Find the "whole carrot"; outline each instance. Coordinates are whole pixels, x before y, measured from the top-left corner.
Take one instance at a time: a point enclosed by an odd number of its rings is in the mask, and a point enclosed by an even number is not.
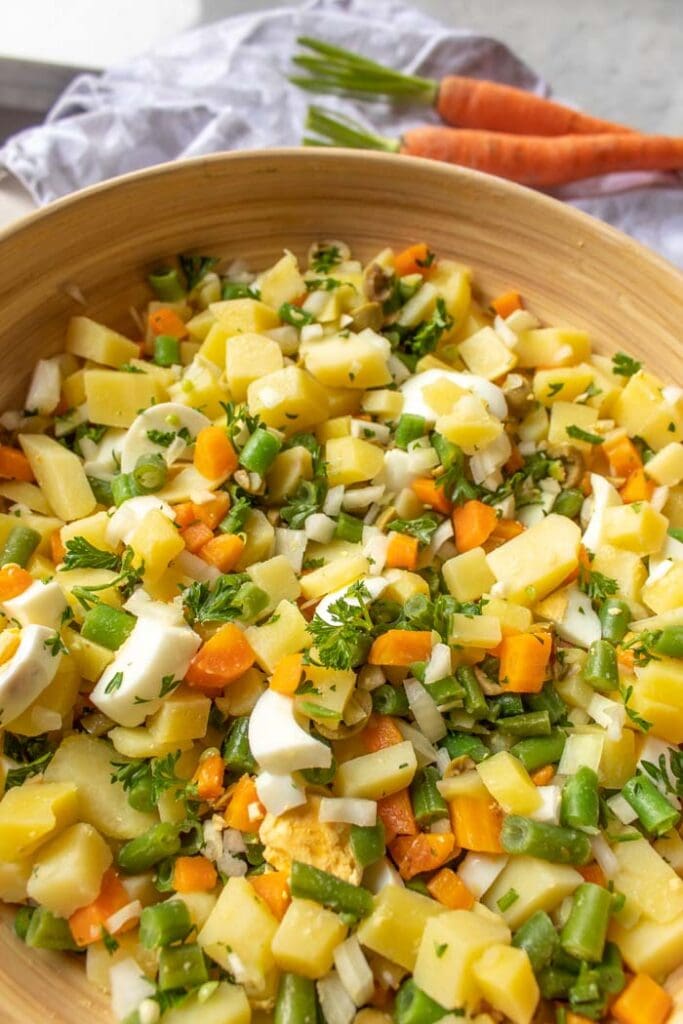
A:
[[[349,51],[308,37],[301,37],[297,42],[314,52],[316,56],[303,55],[294,58],[294,62],[308,72],[308,76],[293,76],[290,80],[301,87],[317,92],[330,92],[373,99],[384,97],[404,98],[434,106],[441,119],[451,126],[528,135],[555,136],[569,134],[628,133],[630,128],[587,115],[558,103],[514,87],[491,81],[459,76],[446,76],[440,81],[400,73]]]

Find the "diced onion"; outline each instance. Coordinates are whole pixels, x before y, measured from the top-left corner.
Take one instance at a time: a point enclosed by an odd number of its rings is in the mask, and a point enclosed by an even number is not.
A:
[[[413,727],[402,719],[397,719],[396,723],[402,735],[404,740],[409,740],[413,746],[419,768],[434,763],[438,760],[438,756],[436,748],[434,747],[420,730]]]
[[[319,821],[324,822],[329,822],[355,825],[365,827],[370,827],[376,825],[377,815],[377,806],[376,801],[362,798],[331,798],[323,797],[320,802],[319,813]]]
[[[371,504],[380,500],[384,493],[386,487],[382,484],[350,489],[346,490],[343,497],[342,506],[348,511],[356,511],[368,508]]]
[[[112,1011],[117,1020],[122,1021],[136,1010],[142,1001],[155,995],[156,990],[154,985],[146,978],[142,969],[132,956],[110,966],[109,976]]]
[[[638,816],[636,812],[620,793],[618,793],[608,799],[607,804],[611,811],[623,824],[627,825],[636,820]]]
[[[555,785],[537,787],[537,792],[541,800],[541,804],[534,811],[529,814],[529,817],[536,821],[552,824],[559,824],[560,816],[561,794],[561,788]]]
[[[435,742],[447,734],[446,724],[433,699],[427,692],[422,684],[415,680],[409,678],[403,683],[412,713],[420,730],[430,742]]]
[[[274,554],[281,555],[287,558],[295,572],[300,573],[302,569],[308,538],[304,530],[294,530],[286,528],[275,528],[275,543]]]
[[[486,854],[469,852],[459,866],[457,872],[463,883],[477,900],[488,891],[506,866],[508,859],[507,855]]]
[[[378,530],[363,543],[363,554],[367,557],[369,564],[369,573],[374,576],[381,574],[385,566],[390,538]],[[365,530],[369,527],[364,527],[364,536]]]
[[[614,878],[619,869],[619,863],[615,855],[602,834],[598,834],[591,838],[592,851],[596,861],[607,879]]]
[[[352,1024],[356,1014],[356,1006],[344,987],[336,971],[332,971],[316,983],[316,987],[320,1004],[326,1024]]]
[[[108,932],[113,935],[120,931],[122,927],[130,921],[139,919],[142,909],[141,901],[136,899],[127,904],[111,915],[105,922],[105,927]]]
[[[587,766],[598,772],[604,744],[604,736],[597,733],[574,733],[567,738],[558,767],[558,774],[568,776],[576,774],[580,767]]]
[[[449,766],[452,760],[451,756],[446,747],[441,747],[437,749],[437,758],[436,760],[437,766],[442,775],[443,775],[446,770]]]
[[[25,409],[43,415],[48,415],[54,412],[60,401],[61,383],[61,376],[58,356],[52,359],[41,359],[35,365],[25,402]]]
[[[621,738],[626,719],[626,710],[624,705],[605,697],[601,694],[595,692],[586,710],[588,714],[597,723],[605,728],[609,740],[617,741]]]
[[[304,527],[304,531],[308,539],[314,541],[324,544],[329,543],[334,535],[336,527],[335,521],[327,515],[323,513],[313,513],[307,517]]]
[[[424,683],[429,684],[435,682],[444,678],[450,674],[452,669],[451,653],[451,649],[447,644],[439,643],[433,647],[430,659],[426,666],[425,670]]]
[[[363,875],[363,886],[375,894],[379,892],[388,885],[392,885],[403,887],[404,883],[395,867],[386,857],[367,867]]]
[[[329,516],[334,516],[338,515],[341,509],[344,495],[344,485],[338,485],[333,487],[329,488],[323,506],[323,512]]]
[[[218,858],[216,864],[220,872],[227,877],[242,877],[246,875],[248,867],[246,861],[241,859],[230,852],[224,849]]]
[[[214,582],[221,574],[217,567],[209,563],[191,552],[187,550],[183,550],[174,560],[175,566],[179,569],[181,573],[199,582]]]
[[[361,1006],[369,1000],[374,990],[374,980],[372,971],[364,954],[357,937],[354,933],[334,949],[334,962],[337,973],[344,988],[357,1007]]]
[[[369,692],[376,689],[381,686],[387,681],[384,673],[380,666],[364,665],[360,670],[358,676],[358,685],[359,689]]]
[[[387,425],[366,420],[360,419],[351,419],[351,436],[362,439],[372,439],[382,444],[388,444],[391,438],[391,433],[390,429]]]
[[[448,518],[439,525],[432,536],[429,547],[430,553],[435,556],[442,547],[449,539],[453,537],[454,533],[452,520]]]
[[[669,487],[664,485],[655,488],[650,499],[650,503],[655,510],[661,512],[669,497]]]
[[[470,459],[470,470],[475,483],[480,484],[493,473],[500,469],[509,459],[511,452],[511,444],[507,433],[502,433],[493,441],[482,450],[473,455]]]

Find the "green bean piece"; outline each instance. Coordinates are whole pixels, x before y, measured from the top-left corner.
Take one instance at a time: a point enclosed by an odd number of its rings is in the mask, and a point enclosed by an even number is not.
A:
[[[35,908],[30,906],[21,906],[17,911],[13,923],[14,931],[18,938],[25,942],[31,920],[35,912]]]
[[[150,774],[147,774],[134,783],[128,792],[128,803],[135,809],[144,813],[150,813],[155,809],[156,803],[154,785]]]
[[[139,937],[142,947],[149,949],[154,949],[185,940],[194,927],[190,915],[187,905],[180,899],[176,899],[145,907],[141,912]]]
[[[560,492],[557,496],[553,505],[552,512],[574,519],[579,513],[585,499],[583,492],[577,488],[569,488]]]
[[[111,491],[113,500],[116,506],[120,507],[125,501],[140,495],[134,478],[133,473],[120,473],[111,479]]]
[[[148,281],[152,289],[159,300],[163,302],[175,302],[184,298],[186,293],[185,289],[178,276],[178,271],[174,268],[164,267],[156,270],[148,275]]]
[[[406,715],[409,710],[408,700],[403,687],[395,687],[387,682],[371,692],[371,697],[373,710],[383,715],[390,715],[399,716]]]
[[[522,699],[519,695],[510,693],[505,693],[497,697],[490,699],[488,703],[490,713],[488,717],[493,721],[497,721],[501,718],[516,716],[523,714],[525,710]]]
[[[510,748],[510,752],[520,760],[529,773],[547,765],[559,762],[566,742],[566,737],[564,733],[557,731],[547,736],[541,737],[530,737],[517,742]]]
[[[554,926],[548,914],[543,911],[537,911],[513,934],[512,945],[525,950],[529,958],[533,970],[536,974],[550,964],[559,946],[559,938]]]
[[[269,598],[265,591],[252,582],[242,584],[238,592],[238,598],[242,611],[239,617],[242,622],[249,623],[259,616],[262,611],[267,607]]]
[[[334,537],[346,541],[357,543],[361,541],[363,529],[363,522],[358,518],[340,510],[335,529]]]
[[[239,716],[234,720],[227,735],[223,741],[221,753],[227,770],[238,774],[253,773],[256,769],[256,763],[251,752],[248,738],[249,716]]]
[[[594,966],[589,966],[588,962],[582,962],[578,976],[568,992],[570,1005],[583,1013],[590,1013],[591,1017],[602,1016],[602,1012],[606,1006],[606,1000],[600,990],[600,977]],[[598,1014],[594,1014],[593,1010],[598,1010]]]
[[[162,822],[154,825],[144,833],[126,843],[120,850],[118,854],[118,864],[125,871],[132,874],[144,872],[166,858],[174,856],[180,851],[181,846],[178,825],[168,822]]]
[[[274,1024],[317,1024],[318,1018],[315,981],[290,973],[283,973],[280,979],[274,1013]]]
[[[381,859],[385,853],[385,831],[382,822],[378,821],[375,826],[362,826],[352,825],[350,829],[350,840],[351,848],[354,858],[361,868],[365,868]]]
[[[599,816],[599,791],[597,774],[591,767],[581,765],[573,776],[568,777],[563,787],[561,797],[561,824],[572,828],[589,830],[593,832],[597,831]]]
[[[264,476],[280,450],[282,443],[274,434],[263,428],[257,428],[249,438],[241,452],[239,458],[240,465],[248,471]]]
[[[433,1000],[410,978],[402,984],[396,996],[394,1008],[394,1018],[395,1024],[435,1024],[443,1018],[448,1012],[445,1008]]]
[[[337,912],[356,918],[361,918],[371,914],[373,907],[373,896],[368,890],[344,881],[334,875],[298,861],[293,861],[290,882],[291,893],[295,897],[313,900]]]
[[[617,945],[613,942],[608,941],[605,945],[602,962],[595,967],[599,980],[600,989],[604,993],[614,994],[618,993],[624,988],[626,979],[621,954]]]
[[[437,820],[448,816],[448,807],[436,786],[441,777],[439,771],[432,765],[427,765],[414,780],[410,788],[410,794],[414,815],[418,823],[423,828]]]
[[[606,640],[616,644],[622,641],[628,629],[632,617],[629,605],[624,601],[618,598],[608,597],[603,603],[599,612],[602,636]]]
[[[465,733],[449,733],[444,739],[444,745],[453,760],[465,756],[471,758],[475,763],[479,763],[490,756],[490,751],[480,739],[476,736]]]
[[[622,795],[636,813],[640,822],[649,834],[655,836],[661,836],[672,829],[681,819],[680,813],[672,805],[649,778],[643,775],[637,774],[626,782],[622,789]]]
[[[159,953],[158,984],[160,991],[183,988],[187,989],[199,986],[209,980],[207,967],[203,952],[197,943],[162,948]]]
[[[517,815],[509,815],[504,819],[501,831],[501,842],[505,852],[513,854],[524,854],[555,863],[583,865],[592,859],[592,850],[589,837],[584,833],[574,829],[539,822]]]
[[[566,718],[567,712],[567,707],[552,683],[546,683],[540,693],[525,695],[525,702],[529,711],[547,711],[550,718],[551,724],[555,725],[561,722]]]
[[[97,503],[107,507],[111,506],[114,502],[112,491],[111,481],[99,478],[88,476],[87,478],[94,495]]]
[[[35,910],[30,919],[25,937],[26,945],[33,948],[55,950],[67,950],[76,951],[78,947],[74,940],[66,919],[54,915],[43,906],[38,906]]]
[[[549,736],[552,731],[549,712],[545,710],[529,712],[499,719],[497,725],[500,732],[515,736],[530,737]]]
[[[569,990],[576,980],[576,976],[568,971],[551,965],[541,970],[537,976],[540,991],[543,998],[551,1000],[555,999],[568,998]]]
[[[162,335],[156,336],[154,344],[154,356],[153,360],[155,364],[164,367],[169,367],[181,364],[180,349],[180,343],[178,339],[170,335]]]
[[[300,773],[306,782],[311,785],[322,786],[330,785],[335,778],[337,767],[336,759],[333,752],[330,765],[324,768],[320,767],[300,770]],[[327,739],[321,736],[315,737],[327,745],[331,748],[331,742]]]
[[[658,655],[662,655],[675,658],[683,658],[683,626],[671,625],[663,628],[651,648],[652,652]]]
[[[570,914],[560,934],[560,942],[563,949],[571,955],[591,963],[599,963],[602,959],[612,903],[612,895],[605,887],[584,881],[574,892]]]
[[[116,650],[121,646],[131,633],[137,621],[133,615],[121,609],[115,608],[103,603],[97,603],[85,613],[81,630],[81,634],[84,638],[110,650]]]
[[[464,695],[464,691],[462,687],[455,677],[450,675],[432,683],[424,684],[427,691],[438,706],[451,706],[456,704],[461,705]]]
[[[394,436],[394,444],[405,451],[410,443],[426,435],[426,422],[425,418],[419,415],[405,413],[400,416],[397,424]]]
[[[246,849],[245,854],[248,864],[252,867],[262,867],[265,863],[263,855],[264,850],[264,846],[261,842],[257,833],[243,833],[243,838]]]
[[[461,666],[456,669],[456,678],[464,690],[464,698],[465,710],[475,719],[488,717],[489,709],[486,699],[472,667],[468,666]]]
[[[149,494],[162,488],[166,481],[168,474],[168,468],[163,455],[156,453],[141,455],[138,459],[132,474],[135,485],[139,494]]]
[[[615,647],[608,640],[600,639],[591,643],[582,672],[583,678],[598,691],[609,692],[618,688],[619,682],[619,674]]]
[[[41,539],[40,534],[32,528],[18,525],[12,528],[0,552],[0,567],[12,563],[25,568]]]

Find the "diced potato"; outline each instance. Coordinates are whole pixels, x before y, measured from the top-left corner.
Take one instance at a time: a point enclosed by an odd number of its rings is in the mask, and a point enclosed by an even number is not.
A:
[[[663,925],[644,918],[628,929],[613,922],[609,930],[608,937],[617,944],[629,968],[635,972],[643,972],[661,979],[680,965],[683,958],[683,916],[680,916]]]
[[[683,486],[678,485],[671,488],[665,505],[663,509],[663,512],[669,520],[670,526],[677,527],[683,527]]]
[[[321,667],[311,665],[305,667],[305,676],[312,684],[314,688],[314,693],[303,694],[294,698],[296,711],[314,720],[318,719],[324,726],[326,721],[329,727],[329,714],[325,716],[325,711],[335,713],[342,719],[347,704],[355,686],[356,676],[355,672]],[[316,708],[322,709],[320,714],[316,714],[312,709],[301,708],[300,704],[314,704]]]
[[[65,721],[71,719],[74,704],[80,687],[81,677],[74,658],[67,656],[61,658],[59,666],[53,679],[29,708],[7,725],[8,731],[25,736],[36,736],[45,732],[44,711],[54,711]]]
[[[423,400],[434,412],[438,416],[446,415],[452,411],[453,407],[460,398],[469,394],[467,390],[449,378],[441,377],[421,388]]]
[[[217,902],[217,897],[214,893],[197,891],[198,892],[190,892],[173,894],[172,899],[179,899],[183,901],[188,908],[192,922],[196,927],[200,931],[208,919]]]
[[[608,789],[621,789],[626,782],[635,774],[637,759],[636,753],[635,734],[631,729],[623,729],[619,739],[613,739],[605,735],[598,773],[600,785]]]
[[[515,351],[518,358],[518,367],[525,368],[556,366],[560,367],[571,366],[584,362],[590,357],[590,338],[586,332],[569,328],[546,327],[528,330],[520,333]]]
[[[106,511],[101,511],[89,516],[64,525],[60,531],[60,537],[62,544],[66,547],[67,542],[77,537],[82,537],[94,546],[102,550],[109,551],[113,550],[106,540],[106,533],[109,522],[109,517]]]
[[[476,600],[489,590],[495,582],[495,578],[486,560],[486,554],[483,548],[477,547],[447,560],[442,567],[443,578],[450,593],[457,601],[464,602]]]
[[[314,342],[306,347],[303,358],[306,369],[322,384],[326,386],[365,390],[366,388],[381,387],[391,382],[392,378],[387,363],[391,352],[389,341],[368,328],[357,335],[339,336]]]
[[[164,1017],[164,1024],[249,1024],[252,1020],[251,1008],[243,987],[222,981],[217,989],[206,998],[200,998],[200,994],[191,994],[187,1000],[165,1012]]]
[[[19,903],[28,899],[27,887],[31,872],[31,863],[30,859],[10,861],[0,861],[0,900],[9,903]]]
[[[329,419],[316,427],[315,433],[317,439],[320,443],[324,443],[333,438],[348,437],[351,433],[351,429],[352,419],[351,415],[344,415]]]
[[[272,951],[279,969],[313,979],[321,978],[332,969],[334,949],[345,939],[347,929],[337,914],[312,901],[303,899],[293,899],[286,912],[273,939]]]
[[[203,358],[209,360],[223,370],[226,364],[227,344],[228,338],[233,337],[232,333],[219,323],[215,321],[212,316],[212,324],[198,350],[198,354]]]
[[[681,707],[667,701],[654,699],[648,691],[653,688],[645,681],[637,679],[634,685],[630,705],[637,713],[651,725],[651,734],[674,744],[683,743],[683,711]]]
[[[267,617],[282,600],[296,601],[301,593],[301,586],[289,560],[283,555],[277,555],[267,560],[251,564],[248,569],[248,574],[254,582],[258,586],[269,596],[268,604],[260,615]]]
[[[240,402],[246,400],[248,385],[262,376],[283,369],[283,355],[279,345],[271,339],[257,334],[242,334],[231,337],[227,344],[225,362],[228,386],[234,400]]]
[[[0,801],[0,860],[20,860],[35,852],[39,847],[52,837],[76,821],[79,805],[77,788],[73,781],[46,781],[40,783],[26,784],[8,790]]]
[[[542,405],[531,409],[519,424],[518,433],[521,441],[537,443],[547,437],[549,426],[549,417],[546,409]]]
[[[452,407],[451,412],[438,418],[436,422],[436,429],[449,440],[460,446],[467,455],[471,455],[492,442],[502,433],[503,427],[500,421],[489,414],[481,400],[474,395],[468,394],[458,399]]]
[[[430,283],[436,288],[438,293],[444,300],[448,314],[453,318],[455,328],[459,327],[467,315],[471,301],[471,270],[449,259],[440,258],[430,273]]]
[[[362,393],[359,389],[326,387],[330,417],[354,416],[360,413],[361,409],[361,399]]]
[[[264,674],[258,667],[253,667],[227,688],[223,697],[216,698],[216,703],[223,712],[236,716],[250,714],[259,698],[266,688],[266,679]]]
[[[528,815],[537,810],[541,803],[538,790],[521,762],[508,751],[500,751],[478,764],[476,769],[487,790],[507,814]]]
[[[53,511],[38,486],[27,482],[21,481],[0,480],[0,496],[7,499],[10,503],[26,505],[31,510],[45,516],[53,516]]]
[[[377,389],[366,392],[362,397],[362,407],[363,411],[380,419],[398,419],[402,411],[403,405],[403,396],[401,392],[386,389]]]
[[[266,476],[267,489],[269,498],[275,504],[281,503],[287,497],[295,492],[303,480],[310,480],[312,476],[312,456],[308,449],[301,446],[295,446],[278,453]]]
[[[62,392],[66,403],[69,408],[75,408],[85,403],[86,399],[84,378],[85,370],[79,369],[65,378],[62,382]]]
[[[398,322],[402,327],[415,327],[422,321],[430,317],[434,311],[438,294],[436,288],[429,282],[424,282],[418,290],[405,304],[399,313]]]
[[[600,543],[591,564],[591,569],[617,581],[620,593],[627,599],[635,601],[640,599],[641,589],[647,577],[647,571],[641,557],[633,552],[604,543]]]
[[[497,646],[503,637],[499,620],[490,616],[468,616],[462,613],[452,613],[451,618],[451,629],[449,637],[449,643],[456,646],[489,649]]]
[[[367,558],[361,554],[351,553],[343,557],[339,557],[301,577],[300,581],[302,594],[308,600],[322,597],[353,582],[368,573],[369,567]]]
[[[127,727],[117,726],[108,733],[108,737],[117,753],[132,759],[147,757],[162,757],[177,750],[187,750],[192,746],[192,742],[188,740],[178,740],[171,743],[163,743],[156,740],[145,726],[135,727]]]
[[[232,334],[247,333],[261,333],[279,326],[280,322],[277,313],[264,303],[250,298],[239,298],[210,304],[209,310],[222,326]]]
[[[97,596],[100,601],[113,607],[120,608],[122,603],[121,595],[116,586],[107,586],[118,578],[114,571],[106,569],[74,569],[72,570],[60,570],[56,575],[56,580],[60,585],[77,621],[81,622],[86,611],[73,593],[74,589],[82,587],[98,587]]]
[[[672,486],[680,484],[683,479],[683,444],[679,442],[672,442],[664,447],[651,458],[645,465],[645,473],[659,485]]]
[[[290,303],[300,296],[306,293],[306,283],[300,272],[296,258],[291,252],[285,250],[285,253],[277,263],[260,275],[258,285],[262,302],[276,310],[284,303]]]
[[[543,598],[562,582],[578,565],[578,557],[581,534],[579,527],[565,516],[550,514],[540,522],[488,554],[487,561],[498,582],[505,584],[506,598],[528,606]],[[539,559],[539,552],[543,552],[543,557]]]
[[[475,982],[487,1002],[496,1010],[515,1024],[530,1024],[537,1008],[540,996],[539,990],[528,955],[523,949],[501,944],[494,944],[472,965]]]
[[[641,601],[658,614],[679,608],[683,605],[683,562],[677,562],[662,576],[657,578],[651,582],[644,583],[639,595]]]
[[[67,648],[75,663],[79,673],[85,680],[93,683],[97,681],[107,666],[113,661],[115,652],[111,650],[86,639],[70,627],[63,627],[62,632],[62,637]]]
[[[434,900],[409,889],[394,885],[385,885],[375,897],[373,912],[361,922],[357,934],[361,945],[411,972],[414,968],[423,932],[429,920],[446,912],[445,908]]]
[[[668,863],[679,876],[683,873],[683,839],[677,831],[672,830],[668,835],[658,840],[653,844],[656,851]]]
[[[84,316],[71,317],[67,331],[66,346],[67,352],[93,362],[116,368],[139,355],[139,346],[117,332]]]
[[[272,525],[264,513],[259,509],[251,509],[247,516],[243,530],[245,541],[245,545],[236,566],[237,571],[242,571],[256,562],[261,562],[272,554],[275,533]]]
[[[598,411],[590,406],[564,401],[557,401],[552,405],[548,437],[549,443],[557,445],[570,445],[587,452],[593,447],[588,442],[572,436],[566,429],[574,427],[591,434],[595,434],[595,427],[598,417]]]
[[[494,943],[510,943],[510,931],[501,919],[491,915],[483,916],[470,911],[454,910],[430,919],[424,929],[413,974],[415,984],[446,1009],[467,1008],[474,1009],[478,1003],[479,995],[472,968],[476,960]]]
[[[517,360],[514,351],[507,346],[492,327],[484,327],[482,330],[472,335],[458,346],[458,352],[469,371],[490,380],[494,380],[507,374],[516,364]]]
[[[539,910],[551,912],[583,881],[582,876],[572,867],[525,856],[514,856],[508,863],[484,897],[484,904],[493,911],[500,912],[496,902],[513,888],[519,897],[501,914],[510,928],[516,929],[535,912]]]
[[[642,437],[650,447],[658,451],[673,442],[677,442],[683,440],[683,419],[678,408],[674,408],[665,402],[661,393],[661,382],[652,375],[644,371],[640,371],[630,378],[614,404],[612,414],[618,425],[624,427],[631,436],[636,435]]]
[[[105,841],[91,825],[81,822],[72,825],[42,847],[34,862],[27,889],[29,897],[45,907],[57,916],[68,918],[75,910],[92,902],[99,893],[104,873],[112,863],[113,858],[111,850]]]
[[[84,386],[89,415],[93,422],[109,426],[125,428],[129,427],[143,409],[165,400],[165,392],[155,376],[148,374],[132,374],[111,370],[88,369],[84,374]]]
[[[535,398],[545,406],[549,407],[559,401],[567,403],[572,401],[580,395],[584,393],[595,378],[596,372],[594,368],[588,364],[580,365],[549,370],[539,370],[535,373],[533,381],[533,389]]]
[[[252,382],[247,389],[247,398],[249,410],[252,415],[259,415],[266,425],[281,430],[288,436],[325,421],[329,412],[329,401],[325,389],[309,373],[298,367],[288,366]]]
[[[482,608],[482,615],[495,617],[499,620],[503,636],[516,632],[528,632],[533,622],[533,615],[529,609],[521,605],[496,597],[488,597]]]
[[[129,545],[134,553],[134,565],[144,568],[145,579],[151,582],[157,582],[167,569],[170,563],[185,547],[183,539],[175,526],[163,513],[156,509],[152,509],[145,516],[135,529],[129,539]]]
[[[654,509],[650,503],[646,501],[612,507],[604,510],[603,538],[606,543],[631,551],[640,556],[657,553],[661,548],[666,536],[668,525],[666,517]]]
[[[615,889],[625,895],[628,901],[634,904],[646,918],[665,924],[680,916],[683,912],[683,880],[677,876],[673,869],[653,848],[646,839],[615,844],[613,850],[619,864],[619,869],[614,878]]]
[[[356,797],[376,800],[399,791],[410,784],[416,772],[417,762],[411,741],[405,741],[347,761],[338,767],[334,785],[336,794],[343,797]]]
[[[328,465],[328,479],[330,486],[349,485],[371,480],[379,473],[383,466],[383,453],[380,448],[366,440],[349,436],[329,439],[325,445],[325,459]]]
[[[383,593],[383,599],[395,601],[402,605],[411,597],[418,594],[429,596],[429,587],[426,580],[417,574],[406,570],[387,570],[384,575],[389,582]]]
[[[246,878],[231,877],[224,888],[214,909],[198,935],[198,942],[208,956],[233,975],[243,987],[250,998],[261,1000],[274,997],[277,980],[277,970],[271,944],[278,929],[278,922],[264,901],[260,899]]]
[[[181,342],[181,355],[183,345],[194,345],[204,340],[217,320],[208,308],[195,315],[188,320],[185,325],[192,341],[188,342]],[[186,360],[183,360],[184,365]]]
[[[211,700],[195,690],[181,687],[165,698],[159,710],[148,720],[146,727],[153,739],[159,743],[171,743],[202,738],[206,733],[211,705]]]
[[[51,507],[60,519],[69,521],[90,515],[96,507],[96,501],[81,462],[78,457],[53,439],[43,435],[30,435],[24,434],[19,436],[20,443],[38,483]]]
[[[282,600],[277,606],[271,620],[259,626],[249,626],[245,632],[246,637],[256,657],[257,664],[268,674],[272,674],[278,662],[287,655],[301,651],[310,644],[306,621],[296,605],[288,600]]]
[[[112,783],[111,776],[115,770],[113,762],[120,762],[121,758],[106,741],[80,733],[65,737],[46,770],[45,777],[48,782],[61,785],[71,785],[78,790],[78,816],[81,821],[88,822],[104,835],[112,839],[127,840],[139,836],[151,827],[157,819],[156,815],[135,810],[129,803],[127,794],[120,783]]]

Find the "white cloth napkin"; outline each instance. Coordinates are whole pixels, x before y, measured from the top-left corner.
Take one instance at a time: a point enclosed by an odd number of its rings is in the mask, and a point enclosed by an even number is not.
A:
[[[449,30],[428,16],[392,0],[307,0],[303,5],[239,16],[212,24],[164,42],[148,53],[99,75],[84,74],[76,78],[59,99],[43,125],[16,134],[0,150],[0,163],[19,179],[39,204],[120,174],[165,161],[224,150],[297,145],[302,136],[306,107],[313,98],[286,81],[298,35],[310,35],[350,48],[401,70],[435,78],[452,73],[492,79],[546,94],[547,85],[501,42],[463,30]],[[622,229],[683,268],[683,182],[678,174],[622,174],[593,179],[557,191],[553,194]],[[426,121],[439,122],[435,114],[418,105],[366,104],[325,96],[316,102],[344,111],[382,134],[398,136],[405,130]]]

